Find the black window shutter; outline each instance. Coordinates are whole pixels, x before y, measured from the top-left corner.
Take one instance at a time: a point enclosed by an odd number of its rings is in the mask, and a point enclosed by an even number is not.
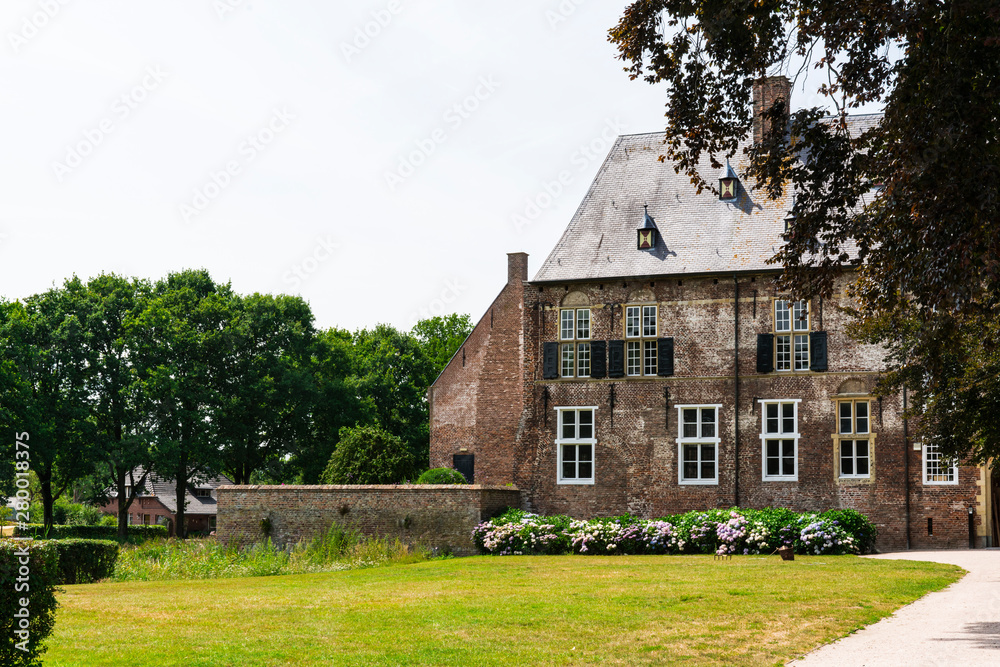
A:
[[[657,374],[660,376],[672,376],[674,373],[674,341],[672,337],[662,338],[657,339],[657,353],[658,359]]]
[[[607,374],[607,370],[606,353],[607,345],[606,341],[593,341],[591,344],[591,378],[604,378]]]
[[[624,362],[624,341],[620,340],[613,340],[609,342],[608,378],[617,378],[624,377],[625,373]]]
[[[547,342],[543,344],[543,379],[558,379],[558,360],[559,344],[555,342]]]
[[[757,334],[757,373],[769,373],[773,371],[773,334]]]
[[[816,371],[828,371],[827,352],[827,332],[821,331],[810,333],[810,369]]]

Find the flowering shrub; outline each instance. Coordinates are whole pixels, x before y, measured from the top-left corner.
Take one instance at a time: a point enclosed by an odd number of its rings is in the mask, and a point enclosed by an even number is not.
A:
[[[518,510],[508,510],[505,514],[480,524],[473,530],[473,537],[481,552],[498,555],[551,554],[569,553],[588,554],[677,554],[683,553],[750,554],[773,554],[780,546],[790,546],[800,554],[834,554],[867,553],[873,551],[877,530],[868,518],[853,510],[832,510],[823,514],[794,512],[784,509],[734,509],[693,512],[651,520],[642,520],[631,516],[578,520],[563,516],[544,517]]]

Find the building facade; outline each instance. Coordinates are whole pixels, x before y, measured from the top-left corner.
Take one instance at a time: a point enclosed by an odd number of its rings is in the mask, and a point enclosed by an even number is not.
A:
[[[175,532],[177,509],[176,480],[165,479],[154,473],[144,476],[140,466],[127,477],[126,494],[133,499],[128,511],[128,525],[161,525],[167,527],[169,535],[173,536]],[[188,534],[209,534],[216,531],[218,486],[231,485],[232,481],[222,474],[209,478],[191,482],[185,492],[185,527]],[[117,490],[107,489],[108,502],[101,508],[104,513],[117,517],[118,509]],[[131,484],[135,480],[142,480],[141,484],[136,488]]]
[[[687,178],[660,161],[662,134],[620,136],[563,236],[532,280],[528,280],[527,254],[510,253],[507,284],[429,392],[431,408],[431,465],[461,468],[479,484],[516,484],[525,508],[541,513],[589,517],[628,514],[649,517],[709,508],[782,506],[797,510],[858,509],[879,525],[881,549],[996,545],[996,484],[987,469],[953,465],[909,436],[912,427],[903,419],[904,395],[878,398],[871,393],[884,360],[881,349],[852,341],[846,333],[852,269],[846,267],[831,298],[794,302],[776,286],[779,270],[767,263],[782,243],[791,202],[768,201],[734,178],[739,167],[722,171],[721,196],[695,192]],[[768,79],[755,90],[758,99],[788,99],[787,79]],[[854,132],[878,119],[872,116],[852,118]]]

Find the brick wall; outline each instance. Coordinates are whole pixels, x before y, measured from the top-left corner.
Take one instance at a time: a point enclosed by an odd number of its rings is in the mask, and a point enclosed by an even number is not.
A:
[[[879,549],[900,549],[906,546],[907,481],[905,463],[909,462],[910,545],[915,548],[968,546],[967,509],[977,503],[979,470],[962,466],[957,486],[924,486],[921,453],[904,441],[901,395],[870,400],[873,439],[870,479],[840,479],[835,441],[837,400],[850,396],[869,396],[883,362],[880,348],[854,343],[847,337],[846,287],[851,277],[841,277],[832,299],[811,302],[811,331],[827,331],[829,371],[756,373],[756,336],[772,331],[772,299],[779,296],[774,273],[739,277],[739,399],[736,394],[734,352],[736,289],[733,276],[610,280],[561,284],[525,284],[522,292],[520,396],[511,400],[509,375],[504,375],[504,393],[483,401],[485,385],[474,386],[476,369],[465,372],[466,402],[509,426],[519,417],[513,438],[498,429],[485,439],[479,429],[446,429],[432,418],[431,459],[444,466],[461,447],[477,451],[476,470],[491,470],[490,483],[516,483],[526,508],[543,513],[563,513],[580,518],[631,513],[645,517],[738,504],[747,507],[783,506],[797,510],[856,509],[870,516],[880,529]],[[622,340],[625,304],[644,302],[657,303],[659,335],[675,338],[675,376],[542,380],[542,344],[558,340],[559,309],[564,302],[589,305],[593,340]],[[678,483],[678,404],[719,404],[718,484],[697,486]],[[556,406],[596,406],[595,481],[588,486],[557,483]],[[761,399],[799,399],[798,480],[777,482],[762,480]],[[435,385],[432,411],[438,410],[438,398],[451,392],[456,369],[449,367]],[[933,518],[933,535],[927,535],[927,517]]]
[[[396,537],[410,544],[420,542],[432,548],[450,550],[457,555],[470,555],[476,552],[471,536],[472,529],[479,523],[500,513],[508,506],[520,507],[520,492],[512,487],[431,485],[365,486],[328,485],[324,486],[222,486],[218,488],[217,534],[223,542],[235,538],[257,540],[262,538],[260,523],[265,516],[271,521],[271,539],[279,545],[292,544],[325,531],[335,522],[356,528],[366,535]]]
[[[527,254],[511,252],[508,256],[508,282],[449,364],[429,390],[430,416],[430,467],[453,467],[453,454],[471,454],[475,456],[474,482],[485,484],[504,484],[513,480],[514,452],[509,445],[515,439],[523,405],[521,380],[523,349],[523,302],[524,282],[527,278]]]

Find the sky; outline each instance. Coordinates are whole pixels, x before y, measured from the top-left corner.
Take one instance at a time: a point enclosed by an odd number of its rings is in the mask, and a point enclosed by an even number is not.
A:
[[[86,279],[107,271],[155,280],[185,268],[206,268],[218,282],[230,281],[237,293],[299,294],[311,304],[317,327],[368,328],[382,322],[408,330],[420,318],[460,311],[478,320],[506,282],[507,252],[529,252],[529,276],[533,276],[566,227],[617,135],[662,130],[665,90],[629,79],[606,36],[628,3],[616,0],[514,0],[486,3],[439,0],[168,0],[4,0],[0,10],[0,133],[0,297],[23,298],[76,276]],[[808,82],[793,92],[793,108],[818,101]]]

